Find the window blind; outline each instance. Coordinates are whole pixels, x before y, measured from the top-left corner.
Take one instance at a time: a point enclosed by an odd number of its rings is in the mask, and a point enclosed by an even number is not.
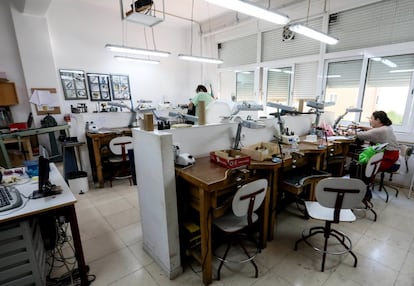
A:
[[[315,54],[319,54],[320,42],[299,34],[295,34],[293,39],[283,40],[283,32],[284,28],[283,27],[268,31],[262,33],[262,61],[268,61],[295,57]],[[321,30],[322,28],[322,17],[314,19],[308,21],[308,26],[314,29]]]
[[[317,78],[318,64],[315,60],[315,62],[301,63],[295,65],[294,78],[293,96],[294,100],[306,98],[305,99],[315,98],[319,95],[316,94],[317,82]]]
[[[331,16],[329,27],[329,34],[339,39],[338,45],[328,45],[328,52],[334,52],[347,50],[361,48],[406,42],[414,40],[414,34],[413,30],[414,24],[414,9],[413,0],[388,0],[341,12]]]
[[[327,78],[327,87],[330,88],[356,87],[360,86],[359,85],[362,67],[362,60],[350,60],[352,61],[335,62],[329,63],[328,67]]]
[[[220,67],[227,67],[243,65],[256,63],[257,53],[257,34],[253,34],[245,37],[221,43],[219,50],[219,56],[224,62]]]

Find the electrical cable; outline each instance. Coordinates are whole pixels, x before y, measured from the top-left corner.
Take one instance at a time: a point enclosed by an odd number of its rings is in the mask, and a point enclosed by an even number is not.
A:
[[[75,253],[75,249],[73,245],[73,240],[72,236],[68,235],[68,230],[69,224],[65,221],[61,222],[58,218],[56,221],[56,244],[55,248],[51,250],[47,259],[47,263],[50,268],[47,275],[47,286],[58,286],[81,285],[79,269],[75,268],[77,266],[77,262]],[[53,271],[58,272],[61,268],[66,268],[67,272],[66,272],[58,277],[51,277]],[[93,282],[96,278],[96,276],[91,274],[87,274],[88,282]],[[69,248],[73,255],[67,255]],[[89,266],[87,270],[89,273]]]

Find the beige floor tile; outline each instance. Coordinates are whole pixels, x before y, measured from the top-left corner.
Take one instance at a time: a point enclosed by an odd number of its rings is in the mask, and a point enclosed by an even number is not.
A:
[[[404,250],[408,250],[411,245],[413,239],[413,235],[407,233],[386,225],[379,223],[373,223],[370,227],[365,234],[366,237],[373,239],[379,240],[391,245],[391,246],[400,248]]]
[[[128,246],[128,247],[137,259],[142,265],[146,266],[154,262],[154,260],[144,251],[142,241],[139,241],[135,243]]]
[[[364,286],[393,285],[396,278],[398,272],[393,270],[386,266],[377,262],[377,261],[369,259],[361,255],[357,254],[358,258],[358,264],[356,268],[350,266],[351,257],[348,256],[346,260],[347,263],[343,263],[337,267],[337,269],[329,278],[325,285],[359,285]]]
[[[92,220],[88,220],[84,221],[80,218],[79,225],[80,233],[82,241],[86,241],[112,232],[113,230],[107,221],[102,217],[98,217],[98,218]]]
[[[137,223],[133,223],[118,229],[117,228],[116,232],[124,243],[129,246],[130,245],[137,243],[138,241],[142,241],[142,235],[141,224]]]
[[[118,196],[118,197],[111,199],[113,200],[103,202],[98,205],[96,205],[96,208],[100,211],[103,216],[108,216],[125,211],[126,210],[133,209],[133,205],[129,203],[127,199]]]
[[[119,236],[112,232],[108,232],[99,235],[99,236],[93,238],[82,242],[86,261],[90,262],[103,257],[126,247],[125,243],[119,238]]]
[[[373,222],[371,214],[363,215],[353,223],[334,225],[352,238],[354,250],[358,257],[358,266],[354,269],[351,255],[334,256],[328,255],[325,272],[320,272],[322,255],[302,242],[297,252],[293,250],[295,241],[300,238],[303,229],[325,223],[320,221],[303,219],[294,205],[277,215],[277,224],[273,241],[268,242],[267,248],[257,255],[256,260],[259,267],[259,278],[252,278],[255,269],[248,263],[241,267],[228,265],[223,268],[221,281],[213,280],[212,286],[248,286],[252,285],[259,286],[277,285],[282,286],[362,286],[379,285],[412,286],[414,279],[414,230],[411,221],[414,216],[414,199],[408,200],[405,195],[406,190],[402,190],[396,199],[392,190],[390,194],[390,201],[385,203],[384,194],[374,191],[373,200],[378,216],[378,222]],[[190,264],[183,261],[184,272],[172,281],[142,248],[142,231],[140,223],[137,186],[129,186],[128,180],[114,181],[114,187],[107,186],[102,189],[91,187],[89,191],[83,195],[76,195],[78,202],[76,206],[86,260],[91,268],[90,273],[96,275],[97,279],[92,285],[126,285],[154,286],[159,285],[202,285],[201,268],[197,261]],[[218,262],[214,259],[213,270],[217,269]]]
[[[146,269],[142,268],[124,277],[123,277],[116,281],[112,283],[111,283],[107,285],[114,286],[125,286],[129,285],[150,286],[159,286],[154,280],[151,276],[146,270]]]
[[[91,273],[96,274],[96,280],[92,285],[108,285],[121,279],[135,272],[143,267],[130,251],[127,247],[122,249],[114,252],[97,260],[96,260],[89,264]]]
[[[106,219],[111,226],[114,230],[117,230],[124,227],[134,223],[137,223],[140,219],[139,213],[136,208],[129,208],[125,210],[118,212],[117,213],[105,216]]]
[[[376,262],[396,271],[400,269],[406,257],[407,249],[402,249],[391,245],[385,242],[375,239],[368,237],[363,237],[354,248],[354,249],[358,257],[360,254]]]
[[[303,255],[298,251],[296,252],[292,252],[284,258],[282,262],[271,269],[270,271],[276,274],[285,280],[288,281],[294,285],[321,286],[326,281],[333,270],[329,269],[329,264],[324,273],[320,272],[321,260],[321,256],[316,254],[311,258]]]

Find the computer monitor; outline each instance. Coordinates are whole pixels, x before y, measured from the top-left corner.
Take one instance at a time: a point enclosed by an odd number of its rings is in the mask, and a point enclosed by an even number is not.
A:
[[[61,188],[56,186],[56,185],[51,184],[50,180],[49,179],[50,170],[49,159],[46,158],[42,156],[40,156],[38,160],[38,190],[34,191],[32,195],[33,200],[34,199],[55,195],[61,193]]]

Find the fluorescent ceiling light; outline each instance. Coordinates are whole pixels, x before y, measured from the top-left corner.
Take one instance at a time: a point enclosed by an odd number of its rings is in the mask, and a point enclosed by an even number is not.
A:
[[[161,62],[157,60],[146,59],[130,57],[122,56],[113,56],[118,60],[133,61],[137,62],[153,64],[158,64]]]
[[[295,24],[288,27],[292,31],[303,35],[325,43],[331,45],[337,44],[339,40],[335,38],[323,33],[310,28],[305,26],[301,24]]]
[[[220,59],[210,58],[195,56],[180,54],[179,53],[178,58],[183,60],[201,62],[208,63],[219,64],[223,63],[223,60]]]
[[[207,2],[232,10],[264,20],[277,24],[284,25],[288,23],[290,19],[286,16],[266,10],[262,8],[241,1],[235,0],[207,0]]]
[[[341,75],[328,75],[325,77],[330,78],[341,78]]]
[[[135,48],[117,45],[106,44],[105,47],[107,49],[114,52],[118,52],[134,54],[146,55],[153,56],[164,57],[168,57],[170,54],[170,52],[161,51],[144,49]]]
[[[410,73],[414,71],[414,69],[402,69],[400,70],[392,70],[388,72],[393,73],[401,73],[410,72]]]

